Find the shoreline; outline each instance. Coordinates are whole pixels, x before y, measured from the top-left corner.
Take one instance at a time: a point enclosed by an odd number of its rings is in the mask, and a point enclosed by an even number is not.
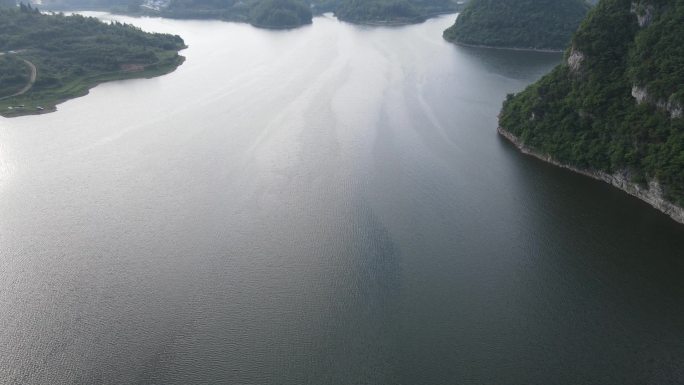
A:
[[[90,90],[101,84],[116,81],[143,79],[150,79],[169,74],[177,70],[186,60],[184,56],[178,54],[176,62],[160,68],[152,69],[148,69],[136,72],[130,72],[118,71],[114,73],[108,73],[100,74],[89,79],[82,79],[81,82],[84,86],[82,90],[70,95],[48,101],[34,101],[33,104],[42,104],[43,110],[33,109],[11,110],[11,112],[4,110],[0,111],[0,116],[7,119],[15,118],[25,116],[41,115],[56,112],[59,104],[88,95]]]
[[[246,19],[234,18],[226,18],[218,16],[183,16],[171,14],[166,14],[158,11],[154,12],[145,11],[139,12],[130,12],[120,9],[80,8],[76,10],[65,8],[64,10],[54,9],[45,10],[48,12],[69,12],[73,13],[86,12],[103,12],[118,15],[137,18],[141,17],[164,18],[174,20],[205,20],[247,24],[260,29],[279,31],[280,30],[291,30],[312,25],[315,17],[323,17],[327,13],[332,13],[335,18],[339,21],[353,25],[376,27],[397,27],[421,24],[433,18],[446,15],[459,14],[459,10],[448,10],[420,15],[419,19],[411,20],[364,21],[357,21],[342,19],[335,15],[334,12],[314,13],[313,15],[312,22],[295,25],[285,26],[273,26],[253,23]]]
[[[533,48],[511,47],[490,46],[484,45],[480,45],[470,44],[459,42],[454,40],[450,40],[443,36],[445,41],[457,45],[465,47],[474,48],[480,48],[501,50],[516,51],[538,52],[547,53],[562,53],[566,50],[562,49],[555,50],[553,49],[539,49]]]
[[[283,26],[279,26],[253,23],[246,19],[225,17],[210,15],[212,16],[184,16],[159,12],[160,11],[148,11],[132,12],[120,9],[86,8],[71,9],[67,8],[61,10],[54,8],[44,11],[47,12],[55,13],[64,12],[78,14],[85,12],[100,12],[115,15],[136,18],[157,18],[173,20],[221,21],[231,23],[240,23],[250,25],[256,28],[276,31],[285,30],[290,30],[302,27],[310,26],[312,22],[294,25]]]
[[[401,20],[375,21],[353,21],[345,19],[341,19],[335,15],[333,16],[338,20],[349,24],[362,26],[381,27],[396,27],[414,25],[421,24],[433,18],[441,16],[454,14],[458,14],[459,11],[455,10],[451,10],[447,11],[426,14],[419,17],[422,19],[417,19],[414,21],[405,20]]]
[[[542,155],[524,144],[515,136],[498,125],[497,131],[499,135],[503,137],[516,147],[521,152],[526,155],[534,157],[558,167],[564,168],[574,172],[609,184],[647,203],[659,211],[665,214],[678,223],[684,224],[684,208],[677,205],[663,198],[661,189],[657,181],[651,180],[646,188],[635,183],[630,180],[625,173],[610,174],[600,171],[583,170],[554,160],[550,155]]]

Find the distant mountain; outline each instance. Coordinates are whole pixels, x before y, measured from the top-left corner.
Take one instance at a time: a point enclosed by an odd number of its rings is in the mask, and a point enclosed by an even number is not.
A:
[[[258,27],[273,28],[290,28],[312,23],[312,15],[310,3],[306,0],[42,0],[41,9],[56,10],[100,10],[132,14],[152,15],[173,18],[217,19],[250,23]]]
[[[565,47],[590,7],[584,0],[472,0],[459,15],[454,25],[444,32],[444,38],[449,41],[470,45],[513,48],[561,50]]]
[[[44,0],[34,5],[46,10],[100,10],[131,14],[153,15],[172,18],[215,19],[250,23],[258,27],[273,28],[289,28],[311,24],[313,13],[333,12],[340,20],[363,24],[400,24],[421,22],[434,15],[454,12],[462,6],[463,1],[457,0]],[[0,0],[1,2],[14,0]]]
[[[47,10],[106,10],[119,9],[123,10],[127,8],[129,4],[138,5],[140,0],[44,0],[40,1],[33,1],[31,2],[34,7]]]
[[[563,64],[519,94],[508,96],[500,116],[500,132],[525,151],[549,161],[606,181],[646,201],[684,223],[684,0],[601,0],[584,21],[572,40]]]

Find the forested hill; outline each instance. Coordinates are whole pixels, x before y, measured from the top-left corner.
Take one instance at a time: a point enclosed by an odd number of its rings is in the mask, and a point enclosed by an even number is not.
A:
[[[592,172],[601,172],[612,175],[649,193],[656,198],[660,197],[684,208],[684,0],[601,0],[584,21],[572,40],[563,64],[518,95],[510,95],[504,104],[500,119],[501,130],[518,138],[519,143],[544,156],[549,156],[557,162]]]
[[[328,0],[327,7],[334,12],[337,17],[342,20],[354,23],[371,24],[385,24],[408,23],[422,22],[431,16],[444,13],[455,12],[457,5],[456,1],[448,0],[338,0],[332,4]]]
[[[472,0],[458,17],[454,25],[444,32],[444,39],[462,44],[497,47],[542,49],[559,50],[564,49],[590,7],[584,0]]]
[[[157,76],[172,71],[184,61],[177,53],[186,46],[179,36],[147,33],[133,26],[117,23],[106,24],[96,19],[78,15],[68,16],[61,14],[43,14],[32,8],[24,5],[11,9],[0,9],[0,93],[0,115],[11,116],[50,111],[61,101],[86,94],[89,89],[101,82],[120,79]]]

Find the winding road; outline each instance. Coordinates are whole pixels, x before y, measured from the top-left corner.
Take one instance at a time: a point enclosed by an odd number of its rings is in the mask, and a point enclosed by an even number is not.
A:
[[[35,65],[31,62],[25,59],[21,58],[22,61],[30,68],[31,72],[29,80],[23,88],[17,92],[11,95],[3,97],[0,97],[0,100],[2,100],[21,95],[29,91],[33,86],[35,82],[37,75],[37,69]]]

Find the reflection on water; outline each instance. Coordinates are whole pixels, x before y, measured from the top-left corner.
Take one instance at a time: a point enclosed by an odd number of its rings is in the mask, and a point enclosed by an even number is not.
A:
[[[236,23],[133,18],[99,14],[149,30],[181,34],[188,44],[186,63],[173,73],[156,79],[117,82],[98,86],[87,96],[60,105],[58,113],[0,121],[0,383],[446,384],[451,383],[504,384],[676,384],[684,374],[683,270],[684,228],[646,205],[606,185],[525,157],[496,135],[496,116],[505,94],[520,90],[561,61],[561,55],[452,46],[440,38],[454,16],[440,17],[419,25],[392,28],[358,27],[321,16],[309,27],[287,31],[267,31]]]
[[[462,46],[453,44],[453,49],[466,60],[470,61],[474,65],[484,66],[487,70],[505,77],[510,78],[523,80],[532,78],[547,71],[551,67],[558,63],[562,53],[546,52],[541,52],[498,49],[491,49],[478,47]]]

